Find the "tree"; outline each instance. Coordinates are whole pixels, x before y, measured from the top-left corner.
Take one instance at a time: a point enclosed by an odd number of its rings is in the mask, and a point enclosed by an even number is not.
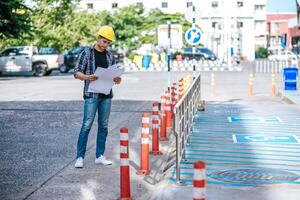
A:
[[[144,34],[144,36],[140,39],[145,43],[152,43],[157,46],[157,33],[156,35],[158,25],[165,24],[167,24],[168,20],[171,24],[181,24],[183,27],[183,32],[184,32],[189,28],[191,27],[191,23],[190,23],[184,19],[184,15],[180,13],[170,14],[163,13],[161,10],[157,9],[154,9],[150,10],[145,19],[146,19],[144,23],[142,29],[148,34]]]
[[[41,0],[35,1],[36,5],[34,8],[34,12],[33,19],[36,27],[34,31],[34,38],[33,43],[38,46],[42,46],[55,48],[59,50],[64,50],[70,47],[74,46],[74,43],[70,42],[69,41],[73,33],[69,29],[69,25],[74,17],[74,10],[76,1],[70,0]]]
[[[135,49],[141,45],[141,41],[139,40],[139,36],[143,30],[142,29],[143,24],[145,20],[143,16],[144,12],[144,9],[142,5],[132,5],[130,6],[121,8],[114,13],[112,13],[111,18],[103,22],[105,22],[109,24],[115,29],[116,33],[116,40],[115,44],[114,44],[116,48],[125,48],[130,51],[130,50]]]
[[[129,52],[140,47],[143,43],[151,43],[157,46],[157,26],[161,24],[166,24],[168,20],[173,24],[183,24],[183,32],[192,25],[184,19],[183,15],[178,13],[172,14],[166,14],[158,9],[154,9],[146,13],[143,6],[139,4],[120,8],[111,12],[105,11],[94,13],[86,12],[88,11],[75,12],[75,5],[80,0],[32,0],[33,4],[30,18],[34,27],[32,30],[32,36],[28,39],[14,39],[6,40],[0,43],[0,47],[6,47],[10,45],[36,45],[40,47],[51,47],[59,50],[64,51],[79,45],[87,45],[92,44],[95,40],[97,30],[103,25],[111,25],[114,29],[116,33],[116,40],[113,44],[113,48],[121,49],[125,48]],[[0,5],[5,4],[9,4],[10,0],[0,1]],[[21,0],[11,2],[22,2]]]
[[[16,38],[20,39],[25,37],[27,35],[31,35],[32,31],[32,21],[30,16],[31,14],[31,9],[26,6],[23,2],[22,0],[1,0],[0,3],[0,39],[7,39]]]

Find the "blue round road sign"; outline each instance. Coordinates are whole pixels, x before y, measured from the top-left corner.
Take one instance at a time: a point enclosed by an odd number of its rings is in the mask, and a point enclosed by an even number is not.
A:
[[[201,36],[201,32],[200,29],[196,28],[191,28],[187,30],[185,34],[185,38],[186,42],[190,44],[191,45],[196,45],[200,43]]]

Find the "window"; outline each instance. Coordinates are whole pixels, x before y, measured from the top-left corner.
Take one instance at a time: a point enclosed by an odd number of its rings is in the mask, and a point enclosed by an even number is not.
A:
[[[52,48],[40,48],[39,50],[39,54],[47,55],[48,54],[59,54],[59,53],[56,49]]]
[[[161,7],[162,8],[168,8],[168,2],[162,2]]]
[[[118,3],[112,3],[112,8],[118,8]]]
[[[260,31],[265,30],[265,28],[266,24],[265,26],[266,22],[263,20],[256,20],[254,26],[255,24],[255,29],[259,29]]]
[[[243,26],[243,22],[237,22],[237,28],[242,28]]]
[[[17,51],[17,49],[13,48],[9,49],[8,49],[4,51],[3,51],[1,55],[3,56],[16,55]]]
[[[260,11],[264,10],[264,7],[266,6],[262,5],[255,5],[255,11],[261,10]]]
[[[84,50],[84,47],[77,47],[73,49],[70,51],[70,54],[77,54],[82,53],[80,52]]]
[[[217,28],[217,24],[219,23],[215,22],[212,22],[212,28]]]
[[[192,53],[192,48],[188,47],[189,48],[185,48],[184,51],[184,52],[188,53]]]
[[[91,3],[87,3],[87,9],[93,9],[93,4]]]
[[[243,7],[243,2],[241,1],[237,1],[237,7]]]
[[[139,6],[143,7],[143,3],[141,2],[140,2],[135,3]]]
[[[218,6],[218,2],[217,1],[213,1],[211,5],[213,8],[217,8]]]
[[[26,47],[21,47],[17,49],[17,55],[29,55],[29,48],[28,47],[24,48]]]
[[[187,2],[187,7],[193,6],[193,2]]]

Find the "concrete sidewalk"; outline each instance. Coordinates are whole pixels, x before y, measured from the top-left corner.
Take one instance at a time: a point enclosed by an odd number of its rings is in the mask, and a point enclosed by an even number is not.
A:
[[[300,105],[300,91],[298,90],[294,90],[296,91],[289,90],[291,91],[282,91],[281,90],[280,95],[283,99],[284,100],[290,103]]]

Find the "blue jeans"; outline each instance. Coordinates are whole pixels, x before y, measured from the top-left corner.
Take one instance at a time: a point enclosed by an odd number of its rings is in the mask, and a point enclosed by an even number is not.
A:
[[[97,109],[98,111],[98,128],[96,146],[96,158],[100,157],[99,156],[104,154],[105,148],[106,139],[108,132],[108,121],[110,113],[111,107],[111,99],[109,98],[106,99],[102,98],[97,99],[95,98],[88,98],[84,100],[84,109],[83,120],[77,143],[77,158],[81,157],[84,158],[86,151],[86,147],[89,133],[93,124],[94,119],[96,114]]]

